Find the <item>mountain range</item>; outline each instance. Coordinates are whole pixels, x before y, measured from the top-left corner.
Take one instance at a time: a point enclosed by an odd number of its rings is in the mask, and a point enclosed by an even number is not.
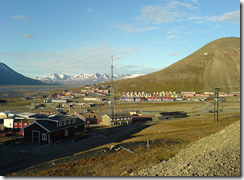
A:
[[[184,91],[195,91],[199,92],[210,91],[215,91],[215,87],[219,87],[221,91],[225,91],[229,92],[234,91],[240,91],[240,38],[231,37],[217,39],[211,42],[184,58],[162,70],[143,76],[131,79],[122,80],[114,83],[115,91],[121,92],[134,91],[144,91],[148,92],[161,91],[175,91],[179,92]]]
[[[80,73],[73,76],[69,76],[64,74],[60,74],[54,73],[47,76],[41,77],[35,77],[34,79],[49,83],[54,83],[69,84],[73,84],[77,83],[85,85],[86,84],[94,84],[104,82],[111,81],[111,77],[110,74],[100,73],[88,74],[84,73]],[[113,79],[116,81],[117,80],[133,78],[141,76],[146,74],[126,74],[122,75],[113,75]]]
[[[101,73],[90,74],[80,73],[73,76],[62,74],[53,73],[47,76],[41,77],[30,78],[23,75],[15,71],[9,67],[5,64],[0,62],[0,85],[56,85],[58,84],[73,85],[77,84],[81,86],[87,84],[94,84],[108,81],[112,80],[109,74]],[[114,75],[114,80],[119,80],[124,79],[133,78],[144,75],[145,74],[126,74],[122,75]]]

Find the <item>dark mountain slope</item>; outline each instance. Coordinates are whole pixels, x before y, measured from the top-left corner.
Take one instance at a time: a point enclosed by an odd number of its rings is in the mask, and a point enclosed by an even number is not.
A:
[[[31,78],[26,77],[21,74],[20,74],[13,70],[3,63],[0,62],[0,85],[45,85],[47,84],[38,80],[35,80]]]
[[[208,91],[213,91],[215,87],[221,87],[220,91],[233,91],[240,90],[240,38],[229,37],[231,38],[224,38],[218,39],[207,44],[195,52],[183,59],[160,71],[136,78],[115,82],[115,90],[120,92],[127,91],[145,91],[149,92],[166,90],[167,91],[197,91],[201,92]]]

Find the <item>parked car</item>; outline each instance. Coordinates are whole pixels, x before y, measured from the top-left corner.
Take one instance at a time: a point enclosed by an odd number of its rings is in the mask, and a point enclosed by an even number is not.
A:
[[[70,138],[71,141],[74,142],[81,139],[89,137],[91,135],[87,132],[75,132],[73,136],[71,137]]]

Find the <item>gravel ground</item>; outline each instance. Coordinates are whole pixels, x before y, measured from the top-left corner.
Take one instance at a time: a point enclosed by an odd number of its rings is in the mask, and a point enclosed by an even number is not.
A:
[[[194,143],[189,145],[186,149],[181,150],[178,154],[167,161],[164,161],[147,169],[142,170],[137,173],[131,173],[130,176],[241,176],[240,169],[240,121],[238,121],[216,133],[202,139]]]

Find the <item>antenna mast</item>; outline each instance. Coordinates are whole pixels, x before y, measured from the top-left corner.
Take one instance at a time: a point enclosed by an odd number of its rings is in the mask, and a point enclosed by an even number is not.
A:
[[[111,56],[111,82],[110,95],[110,99],[109,110],[109,114],[110,114],[112,119],[114,119],[115,108],[114,107],[114,93],[113,78],[113,56]]]

